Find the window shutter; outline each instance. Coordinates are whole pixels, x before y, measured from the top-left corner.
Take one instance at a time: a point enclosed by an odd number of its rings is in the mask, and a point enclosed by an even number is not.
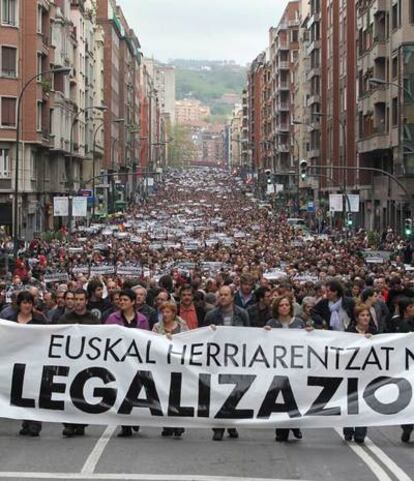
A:
[[[13,76],[16,76],[16,50],[15,48],[7,47],[2,47],[2,71],[3,75],[15,77]]]
[[[15,126],[16,122],[16,99],[10,98],[2,98],[1,107],[1,124],[4,126]]]

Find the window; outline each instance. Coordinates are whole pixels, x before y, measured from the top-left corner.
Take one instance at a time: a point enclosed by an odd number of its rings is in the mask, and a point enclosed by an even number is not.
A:
[[[12,26],[17,26],[17,0],[2,0],[2,4],[1,5],[2,9],[1,16],[2,24]]]
[[[36,127],[37,131],[41,131],[42,129],[43,108],[43,103],[42,101],[38,101],[37,103],[36,122]]]
[[[398,124],[398,98],[396,97],[395,96],[392,100],[392,123],[393,127],[397,126]]]
[[[9,149],[0,149],[0,178],[6,178],[10,177],[10,173],[9,154]]]
[[[16,106],[17,102],[16,98],[6,97],[1,97],[1,127],[16,127]]]
[[[15,47],[11,47],[1,46],[1,76],[11,78],[16,78],[17,74],[16,67],[17,51]]]
[[[38,53],[37,56],[37,74],[40,75],[43,73],[43,57],[41,53]],[[41,78],[39,78],[38,81],[41,81]]]
[[[38,5],[37,10],[37,33],[43,34],[44,33],[43,30],[43,9],[41,5]]]

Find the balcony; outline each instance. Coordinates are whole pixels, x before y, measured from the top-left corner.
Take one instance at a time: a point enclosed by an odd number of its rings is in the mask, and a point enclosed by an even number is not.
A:
[[[277,90],[290,90],[290,82],[288,81],[280,81],[277,85]]]
[[[308,106],[310,106],[314,104],[319,104],[321,102],[321,98],[319,94],[312,94],[314,95],[310,95],[308,101]]]
[[[301,24],[300,23],[299,19],[295,19],[293,20],[289,20],[288,23],[288,27],[297,27]]]
[[[358,149],[360,153],[365,153],[378,150],[384,150],[388,149],[392,147],[392,143],[389,134],[382,128],[375,129],[373,134],[358,141]]]
[[[311,28],[313,24],[320,21],[320,14],[319,12],[315,12],[310,18],[308,22],[307,27],[309,29]]]
[[[311,148],[308,153],[308,158],[310,159],[319,158],[320,156],[320,149],[318,148]]]
[[[310,55],[314,50],[322,48],[321,47],[321,43],[319,39],[318,39],[311,42],[310,43],[307,49],[307,55]]]
[[[290,124],[286,122],[287,123],[282,123],[281,121],[276,127],[277,134],[278,133],[289,133],[290,131]]]
[[[278,111],[290,111],[290,104],[287,102],[278,102],[276,105],[277,112]]]
[[[288,61],[279,61],[278,64],[278,69],[281,70],[289,70],[290,65]]]
[[[372,48],[371,53],[371,61],[375,61],[375,59],[379,58],[383,58],[387,57],[387,50],[385,41],[377,41]]]
[[[287,41],[282,41],[278,43],[277,48],[279,50],[288,51],[290,49],[289,44]]]
[[[372,5],[371,8],[371,15],[375,15],[380,12],[384,12],[388,10],[388,8],[386,4],[386,0],[375,0]]]
[[[279,152],[286,153],[290,152],[290,146],[287,144],[279,144],[277,147],[277,151]]]
[[[318,78],[321,74],[320,71],[320,67],[314,67],[310,69],[307,75],[307,79],[310,80],[314,77],[318,76]]]

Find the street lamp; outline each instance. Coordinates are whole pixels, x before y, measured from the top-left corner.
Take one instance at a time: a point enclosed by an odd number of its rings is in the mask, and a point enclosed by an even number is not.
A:
[[[14,203],[14,230],[13,234],[14,254],[15,258],[17,257],[19,241],[18,230],[18,199],[19,187],[18,183],[19,169],[19,154],[20,132],[21,105],[23,96],[28,86],[35,80],[47,74],[59,74],[68,75],[72,69],[68,67],[59,67],[43,72],[38,73],[32,77],[26,82],[21,91],[17,100],[17,108],[16,131],[16,135],[15,174]]]
[[[401,100],[400,105],[400,123],[398,139],[398,149],[399,157],[402,158],[402,163],[405,164],[405,157],[408,153],[412,154],[414,151],[413,147],[410,146],[403,143],[404,141],[404,132],[402,131],[402,127],[404,123],[401,116],[403,115],[403,110],[401,106],[402,102]],[[370,85],[377,86],[392,86],[397,88],[400,92],[404,92],[409,98],[412,103],[414,103],[414,97],[411,91],[403,85],[395,82],[391,82],[378,78],[372,78],[368,79]],[[409,203],[412,216],[412,206],[413,202],[409,199]],[[409,151],[406,153],[404,151],[404,149]]]
[[[74,181],[72,173],[73,169],[73,151],[74,153],[73,144],[73,139],[74,129],[77,122],[81,114],[89,110],[97,110],[101,112],[104,112],[108,110],[108,106],[102,105],[100,106],[91,106],[87,107],[81,111],[77,112],[72,120],[70,132],[70,143],[69,148],[70,152],[69,173],[69,184],[68,188],[69,194],[69,208],[68,231],[68,237],[70,238],[71,234],[73,211],[71,196],[74,184]]]
[[[92,202],[92,218],[94,218],[95,214],[96,198],[95,200],[96,194],[96,140],[98,132],[104,127],[105,121],[103,120],[96,128],[94,133],[93,140],[92,164]],[[113,119],[111,123],[121,123],[125,121],[122,117],[118,119]]]
[[[414,103],[414,98],[412,92],[404,86],[394,82],[389,82],[379,78],[371,78],[367,80],[369,84],[377,86],[393,86],[399,89],[404,91],[410,98]]]

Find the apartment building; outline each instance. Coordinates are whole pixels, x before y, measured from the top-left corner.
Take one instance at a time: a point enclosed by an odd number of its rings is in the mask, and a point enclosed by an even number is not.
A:
[[[66,192],[70,175],[67,160],[70,149],[71,118],[76,110],[82,107],[84,97],[80,94],[82,87],[78,85],[78,73],[73,69],[70,76],[60,73],[49,73],[53,69],[74,66],[77,41],[77,27],[69,20],[72,16],[72,6],[69,0],[27,2],[11,0],[1,3],[0,39],[2,67],[0,81],[1,100],[0,159],[0,223],[11,231],[13,222],[11,196],[14,191],[17,174],[18,198],[17,232],[20,236],[30,238],[33,234],[53,225],[52,209],[53,197]],[[21,112],[19,156],[19,172],[15,167],[16,153],[17,101],[23,89]],[[79,5],[79,15],[83,14]]]
[[[210,115],[210,108],[197,99],[184,99],[182,100],[176,101],[175,112],[176,110],[176,123],[182,125],[193,125],[202,124]]]
[[[364,173],[360,179],[363,220],[369,228],[379,230],[389,225],[399,228],[410,214],[410,204],[414,190],[414,99],[412,94],[414,86],[414,4],[410,1],[397,1],[393,2],[360,0],[355,2],[358,34],[357,57],[358,115],[356,129],[358,138],[359,161],[361,166],[382,169],[395,176],[402,183],[409,195],[394,181],[381,174]]]
[[[269,32],[270,40],[271,84],[272,125],[270,142],[273,150],[272,157],[272,169],[278,176],[278,182],[283,183],[292,189],[296,182],[295,173],[296,169],[292,150],[292,118],[295,88],[294,81],[294,66],[298,56],[299,43],[300,1],[291,1],[287,6],[276,28],[272,27]]]
[[[96,176],[97,193],[104,195],[106,205],[109,197],[107,172],[126,166],[132,174],[141,162],[139,132],[141,113],[142,81],[141,53],[138,38],[130,28],[120,9],[113,0],[3,0],[0,4],[0,223],[10,234],[14,230],[13,199],[17,179],[18,201],[16,233],[23,238],[30,239],[34,233],[53,228],[68,220],[53,217],[53,197],[64,195],[73,195],[82,187],[92,188],[91,177]],[[21,105],[19,155],[19,169],[16,173],[16,136],[18,99],[21,94]],[[159,115],[155,115],[155,131],[161,131]]]
[[[241,104],[236,104],[233,109],[232,116],[229,123],[229,135],[228,133],[229,141],[228,147],[229,149],[229,171],[239,170],[241,166],[242,132],[243,112]]]
[[[254,60],[251,64],[247,76],[248,104],[249,117],[248,115],[248,136],[252,162],[251,166],[252,170],[256,172],[262,167],[265,148],[263,133],[263,124],[264,120],[263,115],[263,96],[265,80],[266,52],[261,52]]]

